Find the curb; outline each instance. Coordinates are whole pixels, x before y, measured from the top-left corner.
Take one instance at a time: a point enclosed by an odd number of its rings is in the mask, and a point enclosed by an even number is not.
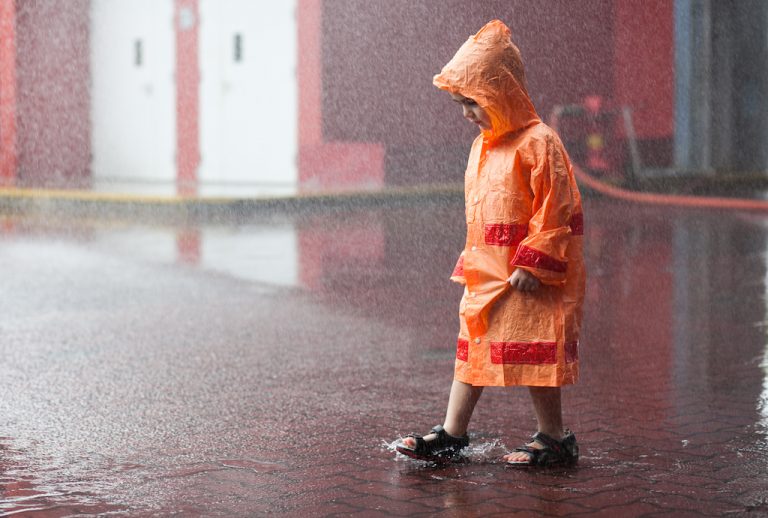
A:
[[[286,212],[328,210],[346,210],[376,206],[393,206],[420,203],[450,202],[463,200],[463,184],[398,188],[375,191],[356,191],[300,194],[288,196],[228,198],[224,197],[156,196],[96,192],[79,190],[39,190],[23,188],[0,188],[0,214],[21,216],[30,214],[51,216],[147,219],[222,219],[239,218],[267,212]]]

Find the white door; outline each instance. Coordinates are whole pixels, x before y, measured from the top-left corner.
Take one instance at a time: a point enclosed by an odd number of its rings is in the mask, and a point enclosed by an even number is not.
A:
[[[175,87],[173,78],[175,49],[175,37],[173,23],[173,0],[91,0],[92,126],[93,174],[97,189],[123,189],[122,184],[138,184],[142,189],[173,193],[175,188]]]
[[[263,0],[200,0],[201,136],[200,194],[291,194],[297,192],[297,124],[298,110],[296,69],[297,40],[294,0],[276,2]]]

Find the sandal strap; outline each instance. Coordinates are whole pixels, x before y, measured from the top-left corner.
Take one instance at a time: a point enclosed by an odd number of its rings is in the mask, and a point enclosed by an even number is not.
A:
[[[526,454],[528,457],[527,461],[521,462],[520,461],[514,462],[510,462],[510,464],[534,466],[541,465],[545,465],[550,457],[554,452],[547,447],[541,449],[524,445],[515,449],[512,451]]]
[[[543,447],[537,448],[526,444],[513,450],[517,452],[525,453],[528,457],[528,462],[510,462],[510,464],[535,466],[539,465],[544,466],[548,466],[556,464],[575,462],[578,458],[578,449],[576,445],[575,437],[569,430],[563,440],[558,440],[544,433],[538,432],[532,436],[531,441],[537,443]]]
[[[537,455],[543,450],[536,448],[530,447],[526,445],[520,447],[516,447],[513,451],[517,452],[521,452],[533,455]]]
[[[433,427],[432,426],[431,433],[438,435],[438,439],[441,435],[448,435],[443,426],[438,424]]]
[[[535,441],[559,455],[564,451],[562,441],[559,441],[548,435],[541,432],[536,432],[532,437],[532,441]]]
[[[543,450],[526,446],[522,446],[512,450],[515,452],[519,452],[527,454],[529,457],[529,462],[535,463],[536,458],[540,455]]]
[[[406,436],[412,438],[417,442],[411,450],[420,454],[429,455],[442,450],[450,450],[457,451],[469,445],[469,439],[467,434],[461,437],[456,437],[447,433],[442,425],[436,425],[431,429],[430,433],[435,434],[436,437],[428,441],[424,439],[424,436],[413,434]]]
[[[436,434],[437,436],[436,440],[442,441],[443,444],[458,443],[466,447],[469,443],[469,439],[468,434],[465,433],[463,436],[455,436],[451,435],[446,431],[442,425],[435,425],[431,430],[431,432]]]

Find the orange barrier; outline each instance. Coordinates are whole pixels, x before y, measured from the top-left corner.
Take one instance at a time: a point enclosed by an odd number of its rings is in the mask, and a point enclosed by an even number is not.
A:
[[[637,203],[682,207],[723,209],[753,211],[763,211],[768,212],[768,201],[764,200],[720,197],[712,197],[681,195],[673,195],[632,191],[609,185],[587,173],[574,164],[574,173],[579,183],[599,193],[609,197]]]

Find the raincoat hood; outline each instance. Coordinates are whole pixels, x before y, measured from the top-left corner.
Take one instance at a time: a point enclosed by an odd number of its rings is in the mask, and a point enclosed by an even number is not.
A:
[[[510,29],[500,20],[493,20],[487,24],[463,44],[451,60],[433,80],[433,84],[441,89],[473,99],[490,115],[491,129],[482,131],[484,137],[492,141],[509,132],[521,129],[541,121],[527,92],[524,69],[519,50],[512,41]]]

